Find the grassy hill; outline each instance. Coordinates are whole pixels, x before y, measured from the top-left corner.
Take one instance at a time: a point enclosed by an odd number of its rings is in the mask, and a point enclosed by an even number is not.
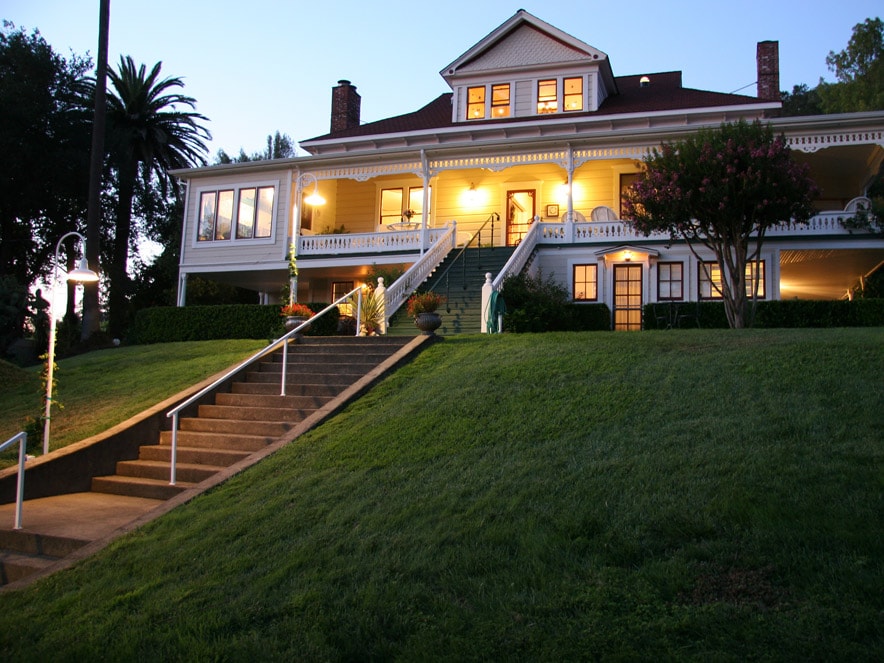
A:
[[[882,477],[884,330],[836,329],[461,336],[434,345],[328,423],[233,480],[122,539],[93,559],[20,592],[0,594],[0,656],[5,660],[585,660],[882,660],[882,633]]]

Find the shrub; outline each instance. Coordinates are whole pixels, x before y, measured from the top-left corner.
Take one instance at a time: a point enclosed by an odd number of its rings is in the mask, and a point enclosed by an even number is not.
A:
[[[568,291],[550,276],[546,278],[540,273],[536,276],[521,274],[506,278],[501,286],[501,294],[505,301],[504,330],[517,333],[532,332],[561,331],[568,329],[571,316],[569,311],[570,301]]]

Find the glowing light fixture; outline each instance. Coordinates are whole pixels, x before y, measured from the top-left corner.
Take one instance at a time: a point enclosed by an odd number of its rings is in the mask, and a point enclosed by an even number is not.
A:
[[[50,321],[50,334],[48,351],[46,391],[45,402],[43,443],[43,454],[47,454],[49,450],[49,445],[54,367],[57,317],[54,313],[56,284],[58,280],[58,268],[60,260],[60,249],[64,240],[71,236],[75,236],[85,243],[85,237],[76,231],[72,231],[62,236],[57,243],[55,254],[55,262],[53,274],[51,303],[49,311]],[[99,281],[99,275],[88,267],[88,263],[85,257],[79,260],[77,267],[66,274],[65,280],[79,283],[94,282]]]

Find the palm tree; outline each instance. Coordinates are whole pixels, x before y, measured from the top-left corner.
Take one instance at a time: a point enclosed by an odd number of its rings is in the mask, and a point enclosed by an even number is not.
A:
[[[108,332],[113,336],[121,335],[127,323],[126,297],[128,253],[132,230],[132,207],[139,179],[146,189],[158,182],[164,197],[170,185],[177,196],[177,182],[168,176],[168,170],[205,164],[206,143],[212,136],[199,122],[208,120],[204,115],[178,107],[195,108],[196,99],[168,90],[184,86],[179,77],[160,79],[161,62],[156,63],[148,74],[144,64],[137,68],[130,56],[121,57],[118,71],[109,70],[108,74],[112,87],[107,102],[108,144],[110,163],[115,172],[118,197],[111,265],[109,270],[109,317]]]

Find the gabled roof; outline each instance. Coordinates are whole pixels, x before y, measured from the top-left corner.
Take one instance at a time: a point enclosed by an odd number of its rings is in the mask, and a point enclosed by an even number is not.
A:
[[[682,72],[674,71],[623,76],[615,79],[619,93],[608,97],[597,110],[555,115],[542,115],[529,118],[514,117],[465,123],[452,121],[452,93],[444,93],[417,111],[312,138],[301,143],[301,147],[310,152],[310,143],[332,141],[356,137],[375,136],[381,137],[402,133],[427,132],[456,127],[468,129],[503,125],[529,121],[539,124],[569,118],[574,120],[639,113],[736,106],[758,104],[759,100],[755,97],[706,91],[682,87]],[[640,80],[646,76],[649,85],[643,87]]]
[[[527,66],[549,65],[573,62],[596,62],[600,64],[607,83],[611,82],[610,64],[605,53],[581,41],[525,11],[520,9],[517,13],[439,72],[450,85],[452,78],[479,71],[501,71],[509,69],[521,69]]]

